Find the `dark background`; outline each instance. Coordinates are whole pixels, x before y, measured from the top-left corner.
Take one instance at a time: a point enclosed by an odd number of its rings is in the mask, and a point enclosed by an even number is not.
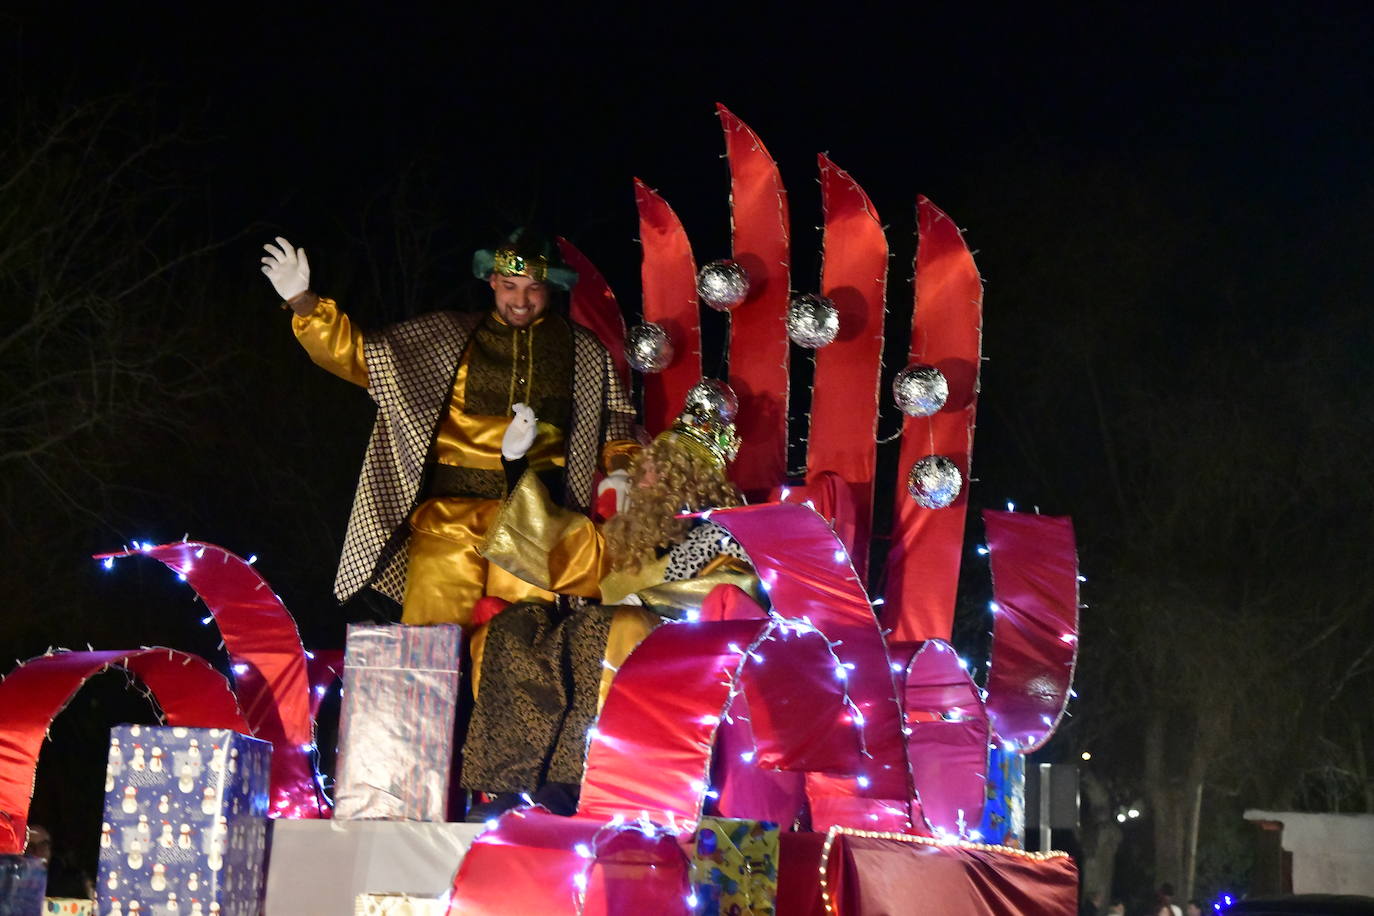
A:
[[[25,658],[53,646],[168,644],[223,659],[185,590],[153,564],[125,563],[108,575],[84,557],[131,541],[196,536],[251,554],[298,618],[308,646],[341,646],[344,622],[386,611],[361,602],[339,611],[329,589],[371,411],[365,397],[308,364],[257,267],[260,244],[279,232],[310,251],[316,289],[338,298],[365,327],[436,308],[481,305],[468,258],[514,225],[537,222],[568,236],[602,268],[632,319],[639,294],[632,176],[662,191],[689,229],[699,262],[728,254],[728,178],[712,104],[723,101],[766,141],[790,190],[795,288],[815,286],[820,218],[814,155],[825,150],[863,186],[890,227],[889,377],[904,360],[916,193],[924,193],[965,227],[985,280],[985,362],[958,641],[976,660],[985,654],[987,580],[976,510],[1008,501],[1075,518],[1086,585],[1077,713],[1043,757],[1079,761],[1104,794],[1086,797],[1084,845],[1118,830],[1115,890],[1136,900],[1178,870],[1161,850],[1178,839],[1157,815],[1191,785],[1204,784],[1198,893],[1243,888],[1250,865],[1243,807],[1371,811],[1370,742],[1368,591],[1370,402],[1371,18],[1358,4],[1201,4],[1124,8],[1030,5],[1018,11],[880,6],[640,9],[574,5],[344,11],[335,6],[107,9],[58,2],[0,13],[5,168],[0,208],[3,545],[0,658]],[[93,860],[104,728],[151,712],[108,677],[58,719],[40,774],[34,821],[51,824],[70,872]],[[880,507],[895,487],[895,443],[885,447]],[[1146,816],[1116,828],[1115,812],[1133,805]],[[881,434],[896,429],[897,413],[885,403]]]

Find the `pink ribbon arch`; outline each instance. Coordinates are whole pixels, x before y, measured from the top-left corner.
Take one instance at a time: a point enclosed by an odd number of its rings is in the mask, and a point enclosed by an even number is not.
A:
[[[892,646],[894,666],[902,671],[908,752],[923,814],[937,837],[963,837],[979,823],[986,798],[986,773],[991,730],[984,702],[973,679],[952,646],[942,640],[930,640],[916,646]]]
[[[559,817],[537,807],[506,812],[495,827],[479,836],[466,853],[455,876],[448,911],[449,916],[504,916],[511,913],[580,916],[587,914],[687,914],[695,911],[688,898],[688,863],[675,835],[646,822],[620,820],[609,824],[580,817]]]
[[[986,510],[983,514],[993,582],[994,607],[991,658],[986,686],[988,716],[1004,745],[1025,755],[1039,748],[1051,737],[1068,703],[1076,661],[1078,638],[1078,569],[1075,537],[1071,518]]]
[[[219,628],[230,657],[236,693],[253,736],[269,741],[274,747],[271,766],[271,815],[293,818],[327,817],[329,812],[323,800],[313,759],[314,743],[313,699],[306,655],[295,621],[280,598],[250,563],[214,543],[184,541],[96,556],[110,565],[122,557],[145,556],[158,560],[187,582],[206,605]]]
[[[818,772],[807,773],[807,787],[815,830],[836,825],[897,832],[924,831],[924,822],[913,801],[916,797],[903,730],[903,711],[884,638],[863,586],[841,541],[821,516],[808,507],[786,504],[763,504],[709,512],[710,519],[730,532],[744,549],[769,596],[775,615],[812,624],[831,641],[866,736],[867,768],[855,776],[838,777]]]
[[[132,651],[62,652],[37,657],[19,666],[0,682],[0,853],[22,853],[26,843],[28,817],[40,750],[52,721],[89,678],[112,667],[120,667],[142,680],[160,707],[167,725],[227,729],[248,734],[249,728],[226,679],[199,656],[164,648],[150,648]]]

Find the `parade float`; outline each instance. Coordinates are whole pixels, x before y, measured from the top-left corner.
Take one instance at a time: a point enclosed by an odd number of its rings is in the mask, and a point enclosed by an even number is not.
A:
[[[195,590],[223,638],[230,678],[203,659],[171,648],[51,652],[18,665],[0,683],[0,898],[0,912],[42,912],[41,863],[23,855],[38,754],[51,721],[93,674],[121,668],[155,700],[161,724],[120,726],[111,735],[106,779],[97,902],[62,904],[106,914],[407,913],[957,914],[1072,913],[1078,878],[1067,854],[1021,849],[1020,801],[1025,758],[1052,736],[1069,700],[1077,649],[1078,573],[1070,520],[1010,510],[982,513],[992,592],[992,646],[981,685],[950,643],[964,539],[981,353],[982,282],[957,224],[929,200],[920,198],[908,364],[885,392],[881,381],[888,285],[889,245],[876,210],[858,182],[824,155],[818,157],[824,224],[820,288],[790,276],[789,203],[776,166],[757,134],[720,106],[729,163],[733,252],[699,267],[686,231],[663,196],[635,181],[643,262],[643,321],[627,329],[616,296],[586,254],[562,241],[564,259],[578,271],[571,315],[604,341],[625,377],[641,376],[643,428],[651,435],[667,427],[703,373],[702,305],[728,312],[729,376],[743,445],[730,473],[751,504],[709,514],[744,548],[767,596],[764,603],[729,585],[710,593],[699,615],[654,630],[618,670],[589,743],[578,811],[567,818],[529,804],[477,825],[445,822],[462,651],[454,629],[439,627],[423,645],[381,627],[352,628],[347,649],[303,646],[287,606],[249,560],[203,540],[128,545],[96,559],[114,571],[127,563],[160,563]],[[804,472],[788,471],[791,358],[815,351]],[[316,722],[322,698],[341,677],[345,692],[337,781],[329,790],[317,769]],[[891,494],[876,491],[879,408],[890,395],[903,412],[898,483]],[[885,568],[870,570],[876,499],[893,501]]]

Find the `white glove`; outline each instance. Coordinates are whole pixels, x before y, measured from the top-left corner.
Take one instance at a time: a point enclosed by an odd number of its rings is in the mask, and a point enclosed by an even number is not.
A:
[[[310,269],[304,248],[296,249],[283,237],[275,237],[279,247],[269,244],[263,245],[269,256],[261,258],[263,265],[262,271],[267,277],[282,300],[289,300],[309,289]]]
[[[532,409],[523,403],[518,403],[513,406],[513,416],[503,436],[502,445],[502,456],[509,461],[514,461],[524,457],[534,443],[537,432],[537,419]]]
[[[626,508],[631,486],[629,472],[622,469],[609,472],[597,486],[597,496],[600,497],[605,491],[612,490],[616,493],[615,510],[618,514]]]

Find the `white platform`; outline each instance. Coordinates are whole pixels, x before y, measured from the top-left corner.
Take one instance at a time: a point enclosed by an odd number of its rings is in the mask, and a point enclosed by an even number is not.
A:
[[[304,820],[276,820],[273,825],[264,916],[352,916],[357,895],[365,893],[400,893],[436,898],[448,892],[456,870],[473,839],[485,827],[479,824],[390,821]]]
[[[1316,893],[1374,895],[1374,814],[1322,814],[1245,810],[1244,818],[1251,821],[1274,821],[1282,823],[1281,846],[1292,855],[1292,889],[1295,894]]]

